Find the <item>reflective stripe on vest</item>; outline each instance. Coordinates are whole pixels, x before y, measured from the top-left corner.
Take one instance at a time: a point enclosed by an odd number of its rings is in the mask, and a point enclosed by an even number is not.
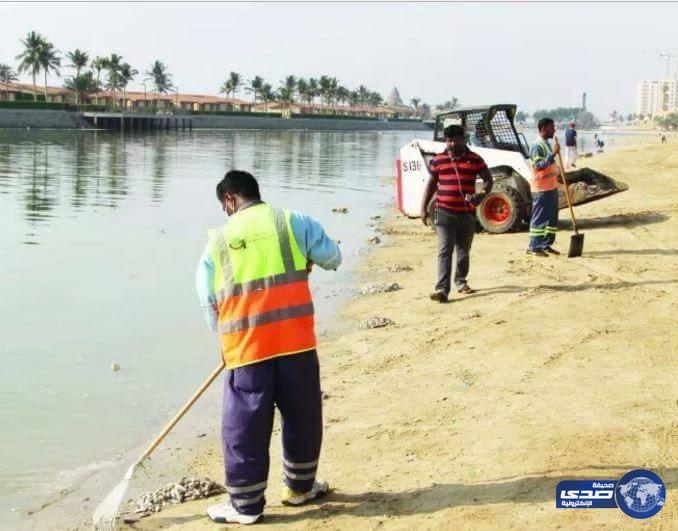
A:
[[[558,167],[554,163],[540,170],[531,164],[533,177],[530,182],[531,192],[538,192],[551,190],[557,188],[557,177],[559,173]],[[545,148],[546,156],[551,155],[551,149],[547,143],[543,139],[539,138],[536,142]]]
[[[215,267],[214,288],[218,309],[218,329],[221,335],[223,357],[229,369],[262,361],[271,358],[310,350],[316,346],[313,318],[313,306],[306,268],[306,257],[302,254],[291,230],[289,210],[275,209],[263,203],[235,213],[223,228],[210,231],[210,251]]]

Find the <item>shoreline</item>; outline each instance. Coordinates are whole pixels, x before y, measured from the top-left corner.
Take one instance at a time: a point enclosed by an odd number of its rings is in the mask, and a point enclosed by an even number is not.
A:
[[[590,273],[581,280],[573,263],[563,258],[566,275],[576,280],[562,292],[557,289],[560,278],[552,282],[553,267],[543,270],[510,245],[527,237],[525,232],[502,235],[477,234],[472,253],[471,284],[482,289],[479,293],[444,306],[431,305],[427,298],[435,265],[435,236],[417,220],[406,219],[390,205],[376,230],[385,236],[381,245],[369,247],[350,274],[347,294],[368,281],[398,282],[404,289],[394,293],[368,296],[345,301],[335,314],[338,322],[319,338],[323,389],[327,396],[325,401],[326,433],[320,475],[338,490],[322,504],[298,509],[283,508],[278,501],[279,444],[273,443],[266,522],[314,529],[320,522],[332,528],[371,528],[382,523],[431,528],[456,522],[460,512],[467,518],[464,506],[444,508],[439,500],[452,486],[455,497],[466,489],[488,490],[486,476],[454,469],[462,477],[456,485],[444,485],[434,476],[436,448],[431,446],[438,425],[453,424],[444,428],[450,439],[466,439],[462,432],[470,426],[455,426],[455,415],[431,412],[444,406],[458,407],[465,418],[475,407],[454,394],[474,393],[481,373],[499,359],[495,352],[479,368],[468,358],[483,347],[477,339],[451,338],[445,348],[462,351],[460,364],[451,364],[437,345],[447,326],[457,327],[454,317],[462,312],[462,327],[484,321],[484,326],[505,327],[513,320],[490,317],[532,298],[570,306],[574,301],[554,300],[559,294],[591,290],[604,296],[610,284],[633,282],[626,272],[620,282],[618,273]],[[142,482],[135,478],[133,492],[153,490],[187,475],[204,475],[221,482],[223,478],[218,430],[218,389],[215,384],[211,393],[201,399],[202,409],[210,404],[215,414],[195,413],[205,437],[196,438],[196,425],[188,420],[183,429],[193,433],[170,438],[161,454],[153,460]],[[585,252],[594,250],[597,230],[613,230],[631,223],[615,206],[642,186],[638,176],[628,192],[576,209],[587,237]],[[541,511],[553,505],[545,494],[566,471],[574,477],[597,477],[598,468],[571,464],[558,477],[556,458],[547,459],[549,474],[534,474],[545,466],[516,470],[499,468],[489,479],[504,478],[490,485],[503,485],[505,477],[521,476],[512,483],[531,485],[541,493],[537,503]],[[171,524],[180,529],[209,529],[213,525],[202,516],[211,499],[176,506],[124,528],[148,530]],[[98,487],[89,479],[84,482],[70,508],[88,512],[81,500],[85,491],[95,507],[99,500],[94,493],[98,489],[104,496],[121,478],[125,468],[121,462]],[[618,146],[613,152],[585,159],[602,171],[639,151],[635,148]],[[492,286],[497,279],[484,277],[483,272],[516,275],[528,283],[530,275],[538,274],[537,284],[520,288],[513,286]],[[375,314],[393,318],[395,327],[358,332],[357,321]],[[373,397],[383,410],[386,423],[381,421],[372,404],[363,412],[363,400],[385,385],[397,397],[395,406],[385,397]],[[451,390],[433,397],[423,382],[408,388],[413,372],[441,391],[439,368],[448,370],[443,376],[451,381]],[[661,474],[668,488],[676,488],[675,464],[654,461],[651,465],[669,470],[669,475]],[[84,519],[66,518],[56,528],[89,529]],[[386,262],[406,263],[414,270],[397,273],[384,272]],[[416,365],[432,349],[438,364],[425,371]],[[424,474],[414,473],[415,481],[403,476],[403,469],[425,461]],[[482,395],[474,398],[483,402],[479,415],[499,422]],[[569,236],[569,222],[560,221],[559,245],[563,248]],[[458,455],[443,442],[440,453],[452,459],[466,457],[464,450]],[[362,478],[358,463],[365,457],[370,464],[371,478]],[[500,248],[498,264],[489,263],[485,255],[495,245]],[[563,515],[557,522],[576,527],[594,519],[569,520]],[[418,498],[424,498],[425,514],[410,511]],[[618,477],[626,470],[622,467],[606,466],[607,475]],[[473,515],[475,528],[488,524],[477,510]],[[613,212],[612,221],[599,221],[598,212]],[[506,349],[503,341],[495,337],[489,348]],[[39,517],[54,517],[55,506],[39,512]],[[433,400],[422,404],[422,397],[410,396],[415,389]],[[649,216],[639,204],[640,228]],[[510,397],[517,399],[526,393],[510,388]],[[596,523],[619,523],[618,519],[596,518]],[[488,297],[497,308],[475,303]],[[333,461],[336,457],[350,471],[346,472]],[[279,419],[276,415],[275,438],[279,438]],[[434,320],[422,325],[419,316]],[[522,518],[519,511],[512,511],[512,518]],[[610,172],[611,177],[626,180],[623,176]],[[549,366],[552,354],[548,354],[544,366]],[[409,488],[400,493],[400,481]],[[358,411],[360,419],[352,419],[353,411]],[[527,370],[525,382],[534,379]],[[465,497],[465,505],[477,505]],[[625,463],[636,463],[629,455]],[[673,171],[678,178],[678,161]],[[415,352],[406,351],[415,343]],[[509,374],[519,369],[509,366]]]
[[[324,403],[325,435],[319,475],[335,489],[329,497],[308,507],[290,508],[280,505],[275,478],[280,477],[279,418],[274,429],[266,522],[288,529],[371,529],[384,525],[398,529],[432,529],[464,523],[467,528],[495,528],[499,526],[544,529],[560,525],[579,530],[602,524],[631,530],[637,526],[619,511],[555,511],[554,486],[560,479],[616,477],[640,465],[658,471],[674,498],[678,482],[678,459],[669,449],[678,427],[669,421],[678,384],[663,378],[678,344],[670,309],[676,310],[676,249],[670,247],[678,213],[669,191],[643,186],[645,171],[664,163],[661,184],[678,193],[678,156],[665,146],[634,146],[595,157],[589,165],[629,184],[630,191],[576,209],[586,240],[584,257],[573,261],[561,256],[542,263],[525,256],[526,232],[475,236],[469,282],[479,291],[446,305],[432,304],[427,297],[435,277],[435,235],[417,220],[406,219],[392,208],[380,230],[386,238],[355,270],[355,282],[398,281],[403,290],[349,300],[340,310],[343,331],[328,334],[319,345]],[[148,530],[169,526],[178,529],[212,529],[203,509],[215,499],[179,504],[124,528]],[[189,473],[221,480],[221,446],[216,435],[172,481]],[[358,331],[357,321],[375,315],[393,318],[395,326]],[[670,503],[651,521],[669,527],[678,514],[676,504]],[[543,337],[533,325],[547,311],[552,337]],[[558,245],[566,248],[571,227],[562,212]],[[386,263],[408,264],[412,271],[385,272]],[[648,250],[659,263],[647,265]]]

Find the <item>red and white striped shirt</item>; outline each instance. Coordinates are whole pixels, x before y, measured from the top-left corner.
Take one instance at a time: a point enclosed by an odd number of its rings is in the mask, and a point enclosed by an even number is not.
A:
[[[478,173],[488,168],[483,159],[477,154],[466,148],[465,152],[457,157],[451,157],[447,151],[435,156],[430,162],[430,172],[437,181],[437,207],[454,213],[475,212],[475,205],[465,202],[465,194],[475,194],[475,184]]]

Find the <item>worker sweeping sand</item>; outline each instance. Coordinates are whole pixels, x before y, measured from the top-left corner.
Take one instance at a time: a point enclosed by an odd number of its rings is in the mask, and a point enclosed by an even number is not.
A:
[[[587,246],[581,259],[531,260],[524,252],[525,233],[479,234],[474,244],[474,293],[450,305],[431,305],[426,294],[434,269],[435,236],[417,220],[409,220],[392,212],[384,227],[384,243],[363,262],[361,284],[376,279],[400,284],[400,290],[365,295],[350,301],[341,313],[345,331],[321,341],[325,439],[319,471],[336,489],[328,497],[304,508],[284,507],[275,491],[267,502],[266,523],[279,529],[510,529],[590,529],[601,526],[611,529],[638,529],[639,523],[617,510],[568,510],[555,508],[555,485],[564,479],[621,477],[626,471],[643,466],[660,474],[668,490],[666,506],[650,520],[653,528],[676,529],[678,473],[676,406],[678,334],[674,321],[678,306],[678,252],[675,235],[678,230],[678,152],[669,145],[635,146],[582,162],[629,183],[629,192],[576,208],[579,222],[587,232]],[[202,515],[211,501],[201,500],[170,507],[135,524],[134,529],[210,529],[215,525]],[[215,436],[189,469],[176,473],[219,478],[223,472],[218,441]],[[396,324],[383,328],[359,330],[356,323],[376,313]],[[271,474],[279,478],[284,471],[278,446],[274,444]],[[569,221],[561,221],[560,229],[569,229]]]

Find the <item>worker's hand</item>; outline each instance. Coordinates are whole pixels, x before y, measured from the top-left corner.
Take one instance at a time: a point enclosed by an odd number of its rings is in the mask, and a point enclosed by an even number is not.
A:
[[[309,260],[307,260],[306,269],[307,273],[311,273],[314,265],[313,261]]]
[[[554,136],[553,138],[553,142],[552,151],[554,155],[558,155],[560,152],[560,145],[557,139],[558,138]]]
[[[476,206],[480,204],[485,197],[486,195],[485,193],[481,192],[482,193],[466,194],[466,200],[467,202]]]
[[[426,209],[423,209],[420,214],[421,218],[422,221],[425,226],[427,226],[430,224],[428,222],[430,219],[428,212]]]

